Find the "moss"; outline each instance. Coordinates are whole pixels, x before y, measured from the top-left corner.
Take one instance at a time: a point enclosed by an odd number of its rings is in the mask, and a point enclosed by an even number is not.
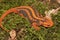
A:
[[[34,28],[31,27],[29,21],[27,19],[25,19],[18,15],[13,13],[9,15],[8,15],[4,19],[2,23],[3,25],[6,29],[12,30],[12,29],[21,29],[21,28],[24,28],[25,26],[27,32],[25,33],[25,36],[22,38],[26,40],[59,40],[60,39],[60,12],[58,13],[59,14],[54,16],[53,14],[52,18],[54,22],[54,26],[50,28],[47,28],[40,26],[41,27],[41,30],[40,31],[36,31]],[[6,10],[10,9],[10,8],[17,7],[17,6],[23,6],[24,4],[25,6],[28,5],[28,6],[31,6],[33,7],[40,13],[44,16],[44,12],[45,10],[50,10],[48,9],[49,8],[49,4],[48,5],[47,4],[46,5],[43,4],[43,2],[40,1],[37,1],[37,0],[3,0],[3,1],[0,1],[0,17]],[[0,40],[3,40],[9,36],[8,33],[2,30],[2,29],[0,29],[0,32],[2,32],[0,33]],[[52,6],[50,6],[50,9],[51,7],[55,7],[53,5]],[[18,37],[18,40],[22,39]],[[7,35],[7,37],[5,37]],[[7,33],[7,34],[4,33]],[[4,36],[4,35],[6,35]]]

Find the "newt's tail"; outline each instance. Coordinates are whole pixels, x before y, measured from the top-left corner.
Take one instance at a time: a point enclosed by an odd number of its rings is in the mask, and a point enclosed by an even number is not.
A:
[[[19,13],[18,12],[15,8],[12,8],[8,10],[1,16],[0,21],[0,28],[1,28],[6,31],[9,32],[9,30],[7,30],[3,27],[2,22],[5,17],[9,14],[13,12],[15,13]]]
[[[9,30],[7,30],[2,26],[4,25],[0,24],[0,28],[6,31],[7,32],[9,32]]]

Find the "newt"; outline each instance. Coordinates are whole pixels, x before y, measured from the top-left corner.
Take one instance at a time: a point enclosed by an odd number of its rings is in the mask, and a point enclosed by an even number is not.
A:
[[[38,26],[50,27],[54,26],[53,25],[53,23],[52,19],[51,19],[48,17],[43,17],[40,13],[35,10],[33,10],[35,9],[29,6],[21,6],[13,8],[12,8],[8,10],[4,13],[3,14],[0,19],[0,29],[1,27],[4,31],[5,29],[2,24],[2,22],[7,15],[13,12],[24,18],[27,18],[29,21],[32,27],[36,29],[36,30],[40,30],[40,27]],[[6,31],[8,31],[7,29]]]

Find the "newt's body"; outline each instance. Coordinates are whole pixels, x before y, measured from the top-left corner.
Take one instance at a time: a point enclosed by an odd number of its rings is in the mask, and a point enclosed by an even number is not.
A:
[[[0,26],[3,30],[4,29],[1,23],[4,18],[9,14],[13,12],[20,15],[21,16],[28,19],[32,26],[33,27],[37,30],[41,29],[37,26],[43,25],[42,26],[46,27],[50,27],[53,26],[53,23],[51,19],[47,17],[44,17],[41,15],[35,10],[29,6],[19,6],[21,7],[12,8],[8,10],[1,16],[0,21]]]

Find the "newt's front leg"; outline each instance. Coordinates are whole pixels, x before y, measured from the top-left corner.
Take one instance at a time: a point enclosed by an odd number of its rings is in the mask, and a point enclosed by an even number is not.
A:
[[[40,26],[39,28],[38,25],[35,21],[34,23],[33,21],[32,26],[33,27],[37,30],[40,30]]]

